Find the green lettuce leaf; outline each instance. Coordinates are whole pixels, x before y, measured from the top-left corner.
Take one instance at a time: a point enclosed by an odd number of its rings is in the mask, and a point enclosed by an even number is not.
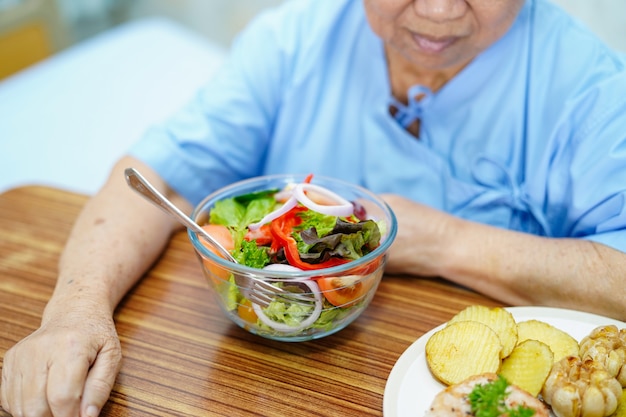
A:
[[[244,239],[248,225],[259,221],[266,215],[274,210],[277,203],[270,191],[247,194],[242,196],[217,201],[211,210],[209,219],[210,223],[222,225],[228,227],[232,232],[234,239],[234,248],[233,252],[236,259],[240,256],[247,258],[250,254],[238,254],[243,250]]]
[[[217,201],[210,212],[210,223],[222,225],[231,228],[237,228],[240,224],[246,215],[246,206],[237,202],[236,200],[231,198]]]
[[[272,320],[278,322],[286,324],[293,327],[297,327],[303,321],[310,316],[313,310],[313,305],[305,305],[293,303],[286,303],[275,300],[270,303],[270,305],[262,311]]]
[[[241,250],[236,252],[234,256],[238,263],[252,267],[261,269],[270,263],[269,248],[265,247],[258,247],[254,241],[241,240]]]
[[[297,214],[302,220],[301,224],[294,228],[294,230],[299,231],[315,228],[319,236],[325,236],[332,232],[336,225],[337,221],[337,216],[331,216],[319,213],[312,210],[307,210]]]

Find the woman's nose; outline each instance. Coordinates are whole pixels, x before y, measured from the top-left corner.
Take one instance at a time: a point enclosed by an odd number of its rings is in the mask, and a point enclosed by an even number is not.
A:
[[[468,6],[465,0],[414,0],[413,2],[416,13],[421,17],[434,21],[439,22],[453,20],[462,16],[465,12]]]

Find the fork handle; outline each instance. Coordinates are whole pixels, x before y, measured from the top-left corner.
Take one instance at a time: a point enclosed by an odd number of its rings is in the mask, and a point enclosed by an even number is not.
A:
[[[235,261],[231,254],[226,249],[195,222],[191,219],[172,203],[155,188],[134,168],[130,167],[125,169],[125,174],[126,180],[130,187],[144,197],[167,213],[171,215],[193,231],[201,236],[215,247],[223,257],[235,263]]]

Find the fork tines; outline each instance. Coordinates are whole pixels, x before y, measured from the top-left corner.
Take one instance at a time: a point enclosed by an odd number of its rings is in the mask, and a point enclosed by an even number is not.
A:
[[[302,294],[290,292],[275,286],[265,281],[257,279],[253,279],[254,284],[249,296],[256,298],[259,304],[265,306],[269,305],[270,302],[277,298],[293,303],[308,305],[316,302],[314,294]]]

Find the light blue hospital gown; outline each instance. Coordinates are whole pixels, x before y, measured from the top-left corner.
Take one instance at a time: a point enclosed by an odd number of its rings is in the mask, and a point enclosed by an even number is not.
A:
[[[396,193],[465,218],[501,227],[554,237],[582,237],[604,243],[626,252],[626,59],[612,51],[558,8],[543,0],[528,0],[510,31],[440,90],[404,110],[422,120],[419,140],[410,134],[389,113],[391,97],[382,41],[368,27],[361,0],[295,0],[260,16],[237,38],[227,63],[186,108],[149,132],[131,148],[131,154],[148,163],[178,192],[195,204],[212,191],[234,181],[263,174],[288,173],[328,175],[360,184],[376,192]]]

